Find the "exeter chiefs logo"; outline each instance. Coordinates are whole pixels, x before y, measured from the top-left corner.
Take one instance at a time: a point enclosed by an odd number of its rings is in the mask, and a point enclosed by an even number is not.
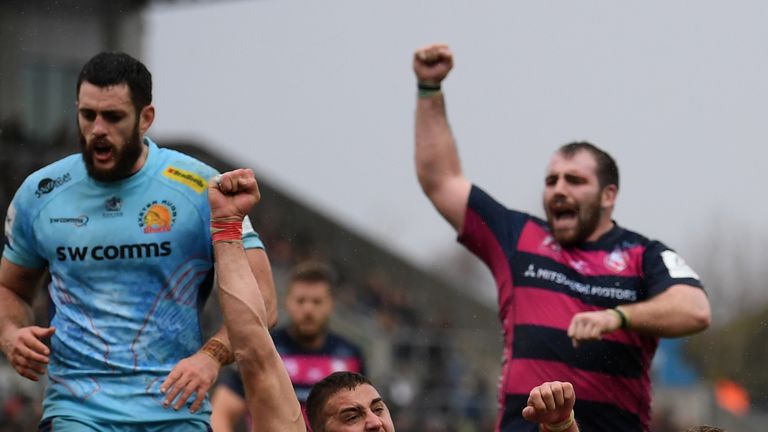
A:
[[[138,220],[139,226],[145,234],[154,233],[169,232],[175,220],[177,213],[176,206],[167,200],[153,201],[145,205],[140,212]]]

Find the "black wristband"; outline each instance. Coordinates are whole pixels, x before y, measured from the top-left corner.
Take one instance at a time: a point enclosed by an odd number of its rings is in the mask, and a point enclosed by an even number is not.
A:
[[[441,89],[441,83],[433,84],[419,82],[418,85],[418,90],[421,91],[433,92],[442,90]]]
[[[619,307],[615,307],[611,310],[614,310],[618,315],[621,321],[620,328],[625,329],[628,327],[628,320],[626,315]]]

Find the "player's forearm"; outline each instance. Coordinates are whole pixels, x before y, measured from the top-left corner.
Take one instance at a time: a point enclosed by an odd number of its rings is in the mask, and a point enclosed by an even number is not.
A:
[[[447,118],[444,99],[442,92],[428,97],[419,97],[417,101],[415,124],[415,154],[416,168],[419,181],[425,193],[429,196],[445,181],[462,175],[458,153]]]
[[[273,281],[271,269],[266,253],[261,249],[247,249],[245,252],[249,267],[255,279],[262,297],[265,306],[267,323],[270,329],[277,323],[277,310],[276,293]],[[218,341],[222,343],[233,353],[226,325],[222,325],[216,333],[209,340],[204,347],[212,341]],[[224,366],[228,362],[219,362]],[[218,279],[221,285],[221,275]]]
[[[248,261],[240,243],[216,242],[214,247],[219,284],[220,301],[230,341],[241,372],[253,423],[253,430],[305,431],[302,414],[290,380],[269,334],[265,305],[260,291],[256,286],[257,282],[248,265]]]
[[[258,337],[262,337],[268,329],[268,325],[264,301],[241,244],[225,242],[215,242],[214,247],[219,285],[220,301],[226,329],[230,344],[237,359],[241,358],[246,351],[250,352],[259,349]],[[248,358],[258,357],[254,352]]]
[[[262,296],[266,312],[266,317],[269,329],[273,328],[276,324],[278,319],[277,304],[277,297],[270,263],[265,251],[261,249],[247,249],[246,253],[251,270],[255,278]]]
[[[620,307],[626,314],[629,320],[629,327],[636,332],[661,337],[679,337],[693,334],[704,330],[710,325],[710,307],[709,302],[703,290],[694,287],[679,285],[670,288],[665,292],[647,301],[626,305]]]
[[[11,290],[1,285],[0,286],[0,344],[3,353],[9,353],[13,343],[11,335],[15,330],[32,324],[34,320],[33,312],[29,304]]]
[[[8,330],[12,330],[31,325],[35,319],[30,305],[16,293],[0,284],[0,336],[4,335]]]

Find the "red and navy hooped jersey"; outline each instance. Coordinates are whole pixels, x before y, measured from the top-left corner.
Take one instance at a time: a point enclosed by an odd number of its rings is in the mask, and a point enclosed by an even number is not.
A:
[[[677,284],[701,287],[698,275],[673,251],[658,241],[653,241],[616,225],[599,239],[571,248],[562,248],[552,237],[545,221],[527,214],[507,209],[478,187],[472,186],[463,228],[458,240],[488,265],[497,283],[499,310],[505,340],[500,396],[500,410],[497,431],[538,431],[537,426],[524,420],[521,413],[531,389],[544,382],[557,380],[573,382],[577,398],[575,413],[582,431],[647,431],[649,426],[651,390],[649,369],[659,338],[641,335],[630,330],[619,330],[603,336],[602,340],[583,344],[574,349],[566,331],[573,316],[578,312],[594,311],[646,300]]]

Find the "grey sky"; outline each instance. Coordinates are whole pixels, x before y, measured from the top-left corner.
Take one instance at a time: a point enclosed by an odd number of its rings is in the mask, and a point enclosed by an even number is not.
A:
[[[416,183],[412,159],[415,82],[411,69],[412,50],[431,41],[447,42],[455,50],[455,69],[445,84],[449,114],[467,176],[509,206],[541,214],[540,198],[544,169],[551,152],[561,143],[585,138],[609,150],[618,161],[623,175],[616,216],[618,223],[663,241],[690,257],[702,242],[693,242],[725,220],[764,236],[768,231],[768,205],[764,199],[768,95],[768,3],[759,1],[655,1],[634,3],[601,1],[504,2],[488,1],[348,1],[243,1],[191,6],[155,7],[147,13],[146,59],[154,75],[158,113],[152,137],[190,137],[254,168],[259,174],[315,207],[426,267],[455,247],[454,234],[431,207]]]

